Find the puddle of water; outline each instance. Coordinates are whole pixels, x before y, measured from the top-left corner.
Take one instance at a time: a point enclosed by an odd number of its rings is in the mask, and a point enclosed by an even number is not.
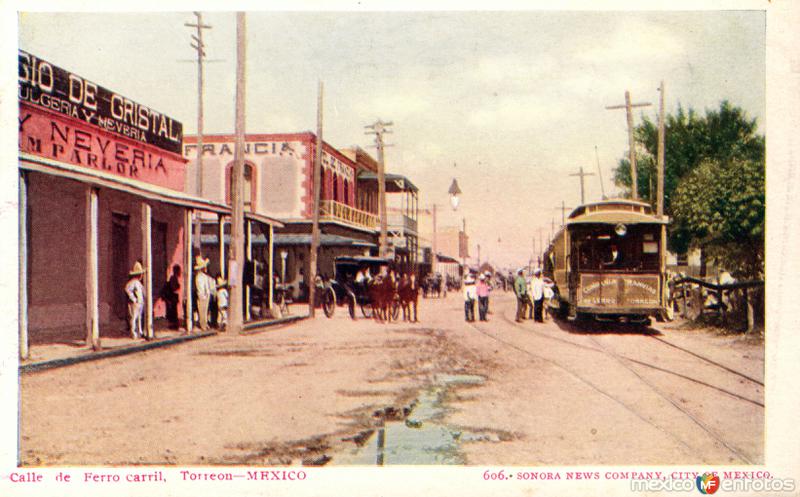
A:
[[[484,382],[485,378],[473,375],[438,375],[435,380],[435,385],[421,393],[414,407],[405,420],[385,422],[384,428],[379,428],[363,447],[355,448],[335,456],[330,464],[337,465],[423,465],[461,464],[465,462],[459,451],[460,442],[484,440],[484,436],[462,432],[446,426],[442,421],[447,408],[441,403],[449,387],[459,385],[476,385]]]

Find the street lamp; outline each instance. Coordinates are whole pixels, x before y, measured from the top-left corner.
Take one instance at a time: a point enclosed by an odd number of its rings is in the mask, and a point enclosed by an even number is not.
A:
[[[453,210],[456,210],[459,204],[460,200],[459,195],[462,193],[455,178],[453,180],[448,192],[450,196],[450,202]]]

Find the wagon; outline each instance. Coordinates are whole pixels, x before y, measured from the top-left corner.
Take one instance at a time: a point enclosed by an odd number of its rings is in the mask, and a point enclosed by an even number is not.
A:
[[[337,306],[347,305],[350,316],[355,320],[356,314],[356,307],[360,308],[362,315],[367,318],[373,317],[374,303],[369,284],[355,282],[357,272],[362,268],[368,269],[371,275],[378,275],[382,266],[392,266],[393,260],[386,258],[367,256],[340,256],[335,259],[335,269],[334,278],[325,283],[325,290],[322,297],[322,303],[326,316],[332,317]],[[395,291],[391,312],[391,318],[396,319],[399,313],[399,301]]]

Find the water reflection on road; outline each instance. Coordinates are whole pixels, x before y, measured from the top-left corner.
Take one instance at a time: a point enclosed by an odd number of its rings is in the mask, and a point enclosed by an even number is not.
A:
[[[363,446],[346,451],[333,457],[332,465],[450,465],[464,464],[465,460],[459,450],[460,443],[485,439],[486,435],[472,434],[447,425],[444,420],[447,409],[443,402],[448,389],[460,385],[476,385],[485,382],[485,377],[472,375],[437,375],[433,385],[420,393],[411,411],[405,420],[387,421]]]

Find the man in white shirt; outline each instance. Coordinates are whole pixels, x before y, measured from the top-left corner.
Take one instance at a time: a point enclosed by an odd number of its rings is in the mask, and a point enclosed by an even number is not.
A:
[[[195,278],[195,290],[197,294],[199,328],[203,331],[208,331],[208,315],[210,298],[212,293],[212,282],[211,278],[207,273],[207,267],[210,261],[199,255],[196,256],[194,270],[196,271]]]
[[[534,320],[537,322],[543,322],[543,313],[544,291],[546,284],[542,277],[541,270],[537,268],[534,272],[534,276],[530,284],[531,299],[533,300],[534,312]]]
[[[129,330],[132,338],[134,339],[143,337],[142,324],[144,305],[144,288],[142,282],[142,277],[145,272],[141,262],[137,261],[129,275],[130,279],[126,284],[124,289],[128,299],[128,314]]]

